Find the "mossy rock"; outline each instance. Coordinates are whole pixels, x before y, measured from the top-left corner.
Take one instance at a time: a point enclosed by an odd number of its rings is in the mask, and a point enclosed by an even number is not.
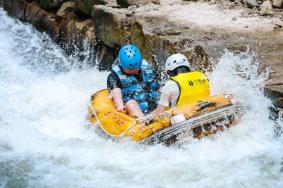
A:
[[[75,2],[80,11],[87,15],[91,15],[92,9],[94,5],[104,5],[106,4],[105,0],[75,0]]]
[[[37,1],[41,6],[43,9],[47,10],[51,9],[55,9],[59,8],[62,4],[63,3],[69,0],[37,0]]]

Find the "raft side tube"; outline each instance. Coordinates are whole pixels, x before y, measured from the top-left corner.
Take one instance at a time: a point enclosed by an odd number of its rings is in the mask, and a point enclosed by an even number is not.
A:
[[[144,144],[148,144],[152,145],[156,144],[163,143],[170,139],[170,138],[178,136],[182,134],[188,136],[182,136],[183,139],[190,136],[196,138],[201,138],[209,135],[215,133],[220,130],[223,131],[222,126],[229,127],[236,124],[245,111],[243,107],[239,103],[234,105],[228,106],[224,108],[218,109],[196,117],[192,117],[192,118],[182,122],[176,124],[162,130],[151,136],[146,138],[139,143]],[[202,128],[203,132],[197,135],[196,136],[195,128]],[[205,126],[211,126],[211,129],[205,128]],[[212,126],[216,126],[216,129],[213,129]],[[220,121],[222,125],[218,125]]]
[[[109,95],[108,90],[104,89],[95,93],[92,97],[90,109],[89,121],[91,121],[91,117],[95,116],[101,129],[107,134],[113,137],[117,137],[121,138],[126,137],[131,139],[131,140],[145,143],[149,140],[158,135],[162,135],[162,139],[161,142],[174,134],[178,135],[188,127],[193,128],[213,122],[220,119],[222,112],[222,119],[226,117],[229,114],[236,113],[237,106],[232,103],[232,95],[220,95],[207,97],[201,100],[175,108],[169,110],[166,115],[162,115],[156,118],[154,118],[152,122],[148,124],[138,124],[135,119],[125,113],[117,111],[113,102]],[[185,118],[185,121],[179,124],[171,125],[171,115],[174,116],[179,114],[183,114]]]

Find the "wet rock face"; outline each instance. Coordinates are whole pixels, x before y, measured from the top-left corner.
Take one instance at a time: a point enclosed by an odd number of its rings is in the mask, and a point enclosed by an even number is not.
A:
[[[247,7],[251,8],[255,7],[259,7],[260,4],[259,3],[257,0],[243,0],[243,1],[247,6]]]
[[[43,8],[46,10],[55,9],[59,8],[62,4],[64,2],[69,1],[67,0],[36,0],[42,7]]]
[[[106,70],[110,71],[114,62],[115,62],[117,55],[117,49],[111,48],[105,45],[100,41],[101,42],[98,42],[95,48],[96,54],[96,62],[98,66],[97,66],[99,70]]]
[[[21,20],[24,20],[25,18],[25,11],[27,4],[28,3],[24,0],[0,0],[0,4],[8,13],[8,14],[12,15],[17,18]]]
[[[94,7],[92,16],[94,20],[95,35],[108,46],[117,49],[121,46],[130,42],[138,46],[143,54],[143,57],[151,62],[155,68],[160,67],[163,69],[165,60],[170,54],[179,52],[185,54],[196,67],[199,68],[211,69],[212,63],[205,50],[199,45],[195,43],[193,39],[186,38],[182,33],[186,32],[186,28],[171,26],[170,23],[166,23],[162,18],[153,18],[155,17],[143,18],[138,15],[134,15],[132,11],[128,9],[120,9],[98,5]]]
[[[144,5],[148,3],[160,4],[159,3],[161,2],[158,0],[117,0],[117,4],[124,8],[127,7],[134,5]]]
[[[56,14],[59,17],[63,18],[69,16],[73,16],[71,17],[76,16],[73,13],[77,10],[76,5],[74,2],[66,2],[64,3],[63,3],[61,7],[58,10]],[[74,15],[71,15],[72,13]]]
[[[61,4],[58,9],[52,9],[52,11],[46,11],[38,2],[30,0],[0,0],[0,6],[4,8],[10,16],[14,16],[19,19],[31,23],[38,31],[43,31],[47,33],[65,50],[67,54],[75,54],[80,58],[84,58],[84,51],[86,47],[93,50],[91,54],[91,59],[98,59],[93,63],[97,62],[101,64],[97,67],[101,70],[105,70],[109,68],[114,61],[116,57],[115,52],[118,50],[106,46],[103,42],[99,42],[94,34],[94,29],[93,20],[88,18],[81,19],[81,16],[76,14],[79,10],[74,1],[67,1]]]
[[[75,0],[76,5],[78,6],[79,10],[85,14],[90,16],[92,11],[93,6],[96,5],[100,5],[98,4],[104,5],[108,2],[105,0]]]
[[[283,98],[279,98],[275,100],[275,104],[278,108],[282,108],[283,110]],[[282,112],[283,112],[283,111],[282,110]]]
[[[33,24],[37,29],[41,31],[45,31],[50,34],[56,36],[58,33],[58,29],[57,24],[56,15],[47,12],[38,7],[36,3],[31,3],[27,5],[26,10],[25,16],[25,20]]]
[[[278,111],[273,112],[278,115],[281,115],[281,118],[283,118],[283,94],[282,90],[283,92],[283,87],[278,86],[276,87],[265,87],[264,90],[266,96],[270,98],[275,108],[280,108],[276,110],[280,110]]]
[[[95,35],[101,40],[108,46],[114,48],[119,45],[127,43],[130,33],[130,31],[129,33],[131,21],[133,19],[127,17],[127,15],[131,13],[126,9],[117,9],[110,7],[98,5],[94,6],[92,17],[95,21]]]

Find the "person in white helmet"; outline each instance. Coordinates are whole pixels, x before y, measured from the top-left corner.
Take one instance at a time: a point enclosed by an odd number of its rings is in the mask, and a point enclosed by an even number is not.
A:
[[[165,70],[167,74],[170,78],[161,89],[161,96],[157,107],[151,114],[151,116],[157,116],[163,113],[166,109],[174,107],[179,106],[193,102],[210,95],[209,81],[206,76],[202,73],[198,71],[192,71],[191,65],[186,56],[182,54],[172,54],[166,61],[165,66]]]

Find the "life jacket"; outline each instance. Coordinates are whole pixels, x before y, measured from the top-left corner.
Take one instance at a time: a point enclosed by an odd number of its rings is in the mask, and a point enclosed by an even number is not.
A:
[[[137,76],[125,74],[121,67],[119,65],[113,66],[112,70],[118,77],[119,78],[122,85],[121,92],[122,90],[122,98],[124,103],[125,103],[130,100],[135,99],[143,112],[147,112],[149,109],[149,101],[158,101],[159,93],[158,91],[159,87],[158,83],[154,80],[154,76],[151,67],[147,62],[143,60],[141,67],[141,71],[142,81],[140,81],[135,77]]]
[[[208,78],[201,72],[197,71],[185,73],[180,73],[176,76],[170,78],[178,84],[180,93],[177,101],[176,106],[180,106],[185,104],[189,104],[197,101],[203,98],[210,96],[210,87]]]

